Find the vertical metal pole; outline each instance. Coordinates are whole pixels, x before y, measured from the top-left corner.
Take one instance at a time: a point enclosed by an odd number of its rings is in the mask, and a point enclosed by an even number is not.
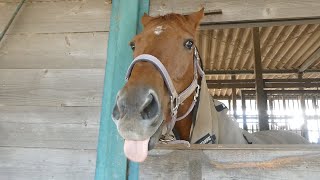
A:
[[[306,138],[307,139],[309,138],[308,135],[307,119],[306,114],[306,109],[305,96],[303,92],[300,97],[300,104],[301,106],[300,107],[302,112],[303,120],[304,118],[304,123],[302,127],[302,136]],[[303,79],[303,75],[302,73],[298,73],[298,79],[302,80]],[[305,89],[303,88],[299,88],[299,90],[303,91]]]
[[[268,116],[267,111],[267,96],[265,92],[264,91],[264,84],[262,72],[261,54],[260,45],[260,37],[259,28],[255,26],[252,30],[253,46],[255,58],[254,69],[255,76],[256,96],[256,100],[258,111],[259,123],[259,127],[260,131],[265,130],[269,130]]]
[[[111,118],[112,110],[115,100],[116,94],[120,88],[122,88],[125,82],[125,72],[132,60],[132,51],[128,45],[131,39],[136,35],[138,30],[141,29],[140,18],[143,14],[143,12],[148,12],[149,8],[149,0],[131,0],[129,1],[121,0],[112,1],[112,11],[110,23],[110,28],[108,44],[108,50],[103,94],[99,136],[97,152],[96,170],[95,175],[95,180],[116,179],[114,180],[138,179],[139,169],[138,164],[128,162],[123,152],[123,140],[119,135],[116,127]]]
[[[232,103],[233,111],[233,115],[235,118],[236,120],[237,118],[237,107],[236,100],[237,102],[236,92],[236,88],[232,88]],[[232,74],[231,79],[235,81],[236,80],[236,76],[234,74],[233,76]]]
[[[269,105],[270,115],[271,125],[271,129],[274,129],[274,124],[275,124],[274,120],[274,116],[273,112],[274,108],[274,101],[272,95],[269,99]]]
[[[246,110],[246,105],[245,101],[246,99],[245,94],[242,90],[241,92],[241,96],[242,108],[243,124],[243,129],[247,131],[248,131],[247,123]]]

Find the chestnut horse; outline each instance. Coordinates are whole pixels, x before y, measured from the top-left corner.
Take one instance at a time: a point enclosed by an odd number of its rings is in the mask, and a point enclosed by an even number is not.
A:
[[[152,149],[158,141],[163,131],[166,130],[169,134],[173,128],[181,140],[189,141],[192,124],[193,115],[196,110],[195,105],[198,100],[199,88],[202,81],[206,86],[203,76],[203,72],[200,66],[199,57],[195,45],[196,30],[204,13],[203,9],[190,15],[169,14],[164,16],[155,17],[151,17],[145,14],[142,18],[142,22],[144,29],[141,33],[134,37],[129,44],[133,51],[134,60],[128,70],[127,79],[127,83],[118,93],[113,111],[112,117],[117,126],[119,134],[125,139],[124,150],[127,157],[132,160],[138,162],[142,162],[147,156],[148,150]],[[219,128],[224,128],[230,125],[229,129],[219,129],[219,139],[218,143],[247,143],[249,140],[244,140],[244,136],[250,136],[249,132],[245,135],[242,131],[232,120],[229,119],[219,122]],[[228,137],[225,141],[222,137]],[[204,89],[204,93],[208,90]]]

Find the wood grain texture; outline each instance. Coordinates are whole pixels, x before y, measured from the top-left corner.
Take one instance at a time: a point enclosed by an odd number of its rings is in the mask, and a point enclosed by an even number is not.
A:
[[[83,150],[61,149],[21,148],[16,148],[0,147],[0,179],[7,180],[24,180],[28,179],[37,180],[51,179],[66,180],[83,180],[94,179],[95,159],[95,150]]]
[[[18,4],[19,3],[8,3],[0,1],[0,35],[1,33],[4,29],[6,25],[9,21],[16,8]]]
[[[109,31],[109,19],[111,8],[111,4],[102,0],[92,0],[88,1],[35,1],[27,2],[12,26],[15,26],[7,34],[26,33],[50,33],[73,32],[84,32]],[[7,16],[0,18],[0,27],[2,26],[3,22],[8,20],[12,11],[11,9],[16,7],[16,3],[0,2],[0,12]]]
[[[59,106],[63,107],[68,106],[101,106],[101,100],[104,75],[104,70],[100,69],[63,69],[65,70],[53,69],[48,70],[46,69],[41,70],[39,69],[2,69],[0,72],[0,106]]]
[[[245,145],[241,146],[233,145],[206,145],[199,148],[199,146],[194,146],[190,149],[186,148],[182,150],[172,150],[180,146],[173,146],[170,151],[170,146],[167,146],[168,149],[157,149],[150,152],[149,156],[145,162],[140,165],[140,179],[189,179],[196,174],[190,174],[191,170],[201,171],[201,179],[289,179],[318,179],[320,175],[320,146],[301,146],[296,147],[287,145],[283,146],[277,145],[273,145],[268,148],[263,145],[257,146]],[[202,150],[206,146],[209,150]]]
[[[216,0],[211,1],[199,0],[194,1],[190,0],[150,0],[150,14],[154,16],[167,14],[172,12],[186,14],[200,10],[203,7],[205,7],[205,12],[220,9],[222,10],[222,14],[212,15],[207,16],[203,19],[202,23],[213,22],[217,24],[225,22],[245,22],[247,23],[251,21],[263,21],[273,19],[283,20],[288,19],[318,17],[320,17],[320,10],[319,12],[320,5],[318,0],[301,1],[295,0],[284,0],[280,1],[274,0],[263,1],[247,0],[234,0],[232,1]]]
[[[32,106],[0,106],[0,123],[19,123],[42,124],[78,124],[97,125],[99,124],[99,120],[101,107],[54,107]]]
[[[25,106],[0,106],[0,146],[21,147],[34,147],[57,148],[88,149],[96,149],[99,124],[100,111],[100,107],[47,107]]]
[[[48,34],[26,34],[8,35],[2,44],[0,50],[0,69],[74,69],[86,69],[95,68],[104,69],[106,62],[106,54],[108,36],[107,32],[92,32],[88,33],[70,33]]]

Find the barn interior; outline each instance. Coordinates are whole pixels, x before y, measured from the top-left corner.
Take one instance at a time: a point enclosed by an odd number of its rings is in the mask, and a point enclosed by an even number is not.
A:
[[[95,175],[96,156],[107,51],[107,45],[110,29],[111,1],[92,0],[0,0],[0,175],[0,179],[93,179]],[[212,98],[220,100],[229,108],[229,112],[237,121],[240,127],[252,132],[269,129],[277,129],[289,130],[302,135],[314,143],[320,143],[320,3],[316,0],[305,2],[284,0],[278,1],[271,1],[266,5],[252,0],[225,2],[221,0],[213,1],[188,1],[150,0],[150,15],[155,16],[173,12],[187,14],[205,7],[205,16],[201,24],[197,38],[197,46],[200,52]],[[310,152],[304,149],[300,152]]]
[[[231,115],[235,118],[241,127],[251,132],[262,130],[289,130],[297,133],[305,137],[314,143],[320,143],[320,117],[319,100],[320,74],[320,32],[319,21],[315,15],[303,16],[303,7],[298,10],[290,17],[290,10],[280,3],[272,3],[265,6],[261,17],[249,18],[255,11],[261,11],[260,7],[255,8],[254,4],[249,5],[247,13],[242,14],[236,2],[228,4],[229,9],[221,9],[219,5],[214,2],[205,2],[205,15],[200,26],[197,38],[197,46],[200,52],[206,75],[208,86],[214,99],[218,99],[228,107]],[[153,7],[151,3],[151,15],[158,15],[173,12],[187,14],[194,9],[191,5],[184,2],[159,3]],[[265,13],[274,16],[279,16],[273,19],[266,19]],[[306,7],[311,4],[305,2],[300,4]],[[269,13],[270,7],[278,7]]]

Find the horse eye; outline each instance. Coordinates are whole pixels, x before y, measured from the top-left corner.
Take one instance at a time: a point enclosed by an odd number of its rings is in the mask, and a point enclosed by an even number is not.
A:
[[[130,42],[130,44],[129,44],[132,50],[135,50],[135,43],[134,42]]]
[[[193,46],[194,42],[191,40],[187,40],[184,44],[184,45],[187,49],[191,49]]]

